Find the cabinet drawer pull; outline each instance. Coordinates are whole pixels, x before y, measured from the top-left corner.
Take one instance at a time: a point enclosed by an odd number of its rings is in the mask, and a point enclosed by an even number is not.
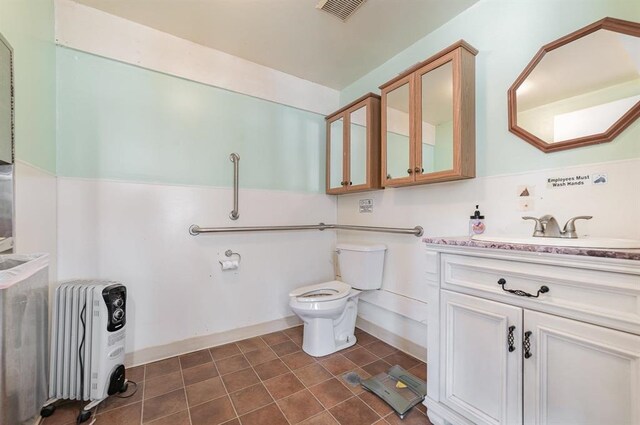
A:
[[[526,331],[524,335],[525,337],[523,341],[523,348],[525,360],[533,356],[532,355],[530,351],[531,350],[531,346],[530,337],[533,333],[530,331]]]
[[[508,329],[508,351],[511,352],[515,351],[514,338],[514,332],[516,328],[516,327],[512,325]]]
[[[497,283],[501,286],[503,291],[511,293],[520,296],[535,298],[538,298],[541,294],[547,293],[551,290],[546,286],[541,286],[535,295],[529,293],[521,290],[507,289],[505,286],[507,282],[504,278],[500,278]]]

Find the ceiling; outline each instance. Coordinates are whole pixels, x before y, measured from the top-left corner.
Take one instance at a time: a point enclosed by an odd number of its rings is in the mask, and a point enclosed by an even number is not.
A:
[[[317,0],[76,0],[77,2],[206,46],[336,89],[342,89],[477,2],[477,0],[368,0],[345,22],[315,8]]]

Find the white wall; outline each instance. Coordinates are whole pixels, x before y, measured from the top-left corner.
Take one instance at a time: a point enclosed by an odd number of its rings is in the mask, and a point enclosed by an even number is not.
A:
[[[303,224],[335,221],[336,199],[322,194],[253,190],[240,190],[240,220],[233,222],[227,218],[232,206],[232,189],[222,188],[146,184],[60,177],[58,187],[59,279],[101,278],[121,281],[127,285],[130,296],[127,353],[282,318],[293,314],[288,307],[288,293],[293,288],[333,278],[332,250],[337,236],[331,231],[275,232],[190,236],[187,229],[193,223],[203,226],[233,226]],[[228,249],[241,253],[242,259],[239,270],[222,272],[217,260],[226,259],[224,252]],[[174,354],[180,353],[180,344],[176,344]]]
[[[425,236],[462,236],[467,234],[469,217],[478,203],[486,218],[487,234],[529,236],[533,231],[532,223],[520,219],[525,215],[540,216],[546,214],[553,214],[562,226],[569,217],[580,215],[594,215],[591,221],[581,221],[576,224],[579,235],[640,239],[640,222],[637,217],[640,206],[640,193],[638,187],[640,180],[640,159],[630,160],[498,176],[485,177],[462,181],[403,188],[388,188],[380,191],[340,196],[338,200],[338,223],[383,226],[411,227],[419,225],[424,228]],[[338,232],[338,242],[350,242],[361,241],[386,244],[388,249],[385,261],[383,290],[406,297],[405,306],[400,302],[390,307],[383,304],[384,293],[377,295],[378,299],[363,298],[364,302],[399,313],[408,312],[416,299],[428,309],[425,284],[422,240],[411,236]],[[547,178],[583,175],[591,176],[597,173],[606,173],[610,182],[604,185],[593,185],[589,180],[585,185],[554,188],[547,188]],[[415,340],[413,334],[418,318],[405,315],[397,320],[367,319],[386,329],[393,330],[405,338]],[[358,213],[358,201],[365,198],[373,199],[373,213]],[[519,194],[525,184],[535,196],[520,199]],[[533,205],[530,211],[520,211],[522,201]]]

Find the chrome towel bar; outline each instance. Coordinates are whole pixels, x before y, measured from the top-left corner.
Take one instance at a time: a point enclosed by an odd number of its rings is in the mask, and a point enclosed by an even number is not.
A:
[[[412,228],[377,227],[371,226],[345,225],[320,223],[316,225],[299,225],[277,226],[261,226],[239,227],[218,227],[204,228],[197,225],[190,226],[189,233],[194,236],[204,233],[224,233],[247,232],[274,231],[309,230],[319,230],[321,231],[330,229],[341,230],[348,230],[402,234],[410,234],[420,238],[423,234],[423,229],[420,225]]]

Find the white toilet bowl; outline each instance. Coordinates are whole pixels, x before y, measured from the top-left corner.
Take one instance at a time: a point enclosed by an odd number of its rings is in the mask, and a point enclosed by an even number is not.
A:
[[[337,281],[332,281],[298,288],[290,293],[290,307],[303,321],[304,325],[303,342],[303,350],[310,355],[316,357],[325,356],[353,345],[357,342],[354,334],[359,291],[353,289],[347,284]]]
[[[337,246],[338,261],[344,282],[335,280],[298,288],[290,293],[290,307],[302,320],[304,324],[303,343],[303,350],[310,355],[316,357],[325,356],[349,347],[356,343],[356,338],[354,334],[357,311],[358,297],[362,290],[373,290],[381,288],[384,254],[386,249],[385,245],[365,245],[343,244]]]

